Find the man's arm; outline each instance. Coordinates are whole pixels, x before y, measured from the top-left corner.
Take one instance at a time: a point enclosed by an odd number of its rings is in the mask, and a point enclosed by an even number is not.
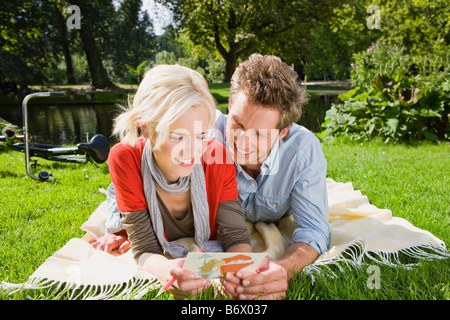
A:
[[[284,254],[280,259],[274,262],[280,265],[286,270],[287,274],[287,280],[291,280],[294,274],[301,272],[305,267],[313,263],[317,258],[319,254],[314,248],[305,243],[297,242],[290,245],[286,250]]]
[[[330,228],[328,222],[328,203],[326,181],[326,161],[318,141],[312,141],[303,151],[297,159],[296,166],[298,170],[298,179],[291,193],[291,207],[296,229],[293,232],[291,245],[286,250],[283,256],[278,261],[271,261],[257,273],[238,273],[234,276],[230,275],[224,279],[230,281],[230,285],[226,287],[232,296],[242,299],[254,298],[258,296],[269,299],[278,299],[284,297],[288,282],[294,274],[302,271],[304,267],[314,262],[321,253],[325,252],[328,248]]]

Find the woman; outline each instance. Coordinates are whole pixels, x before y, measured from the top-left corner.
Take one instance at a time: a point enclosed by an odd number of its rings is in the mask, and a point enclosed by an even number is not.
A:
[[[209,138],[209,131],[214,127],[215,113],[215,102],[203,77],[198,73],[185,67],[162,65],[148,71],[140,85],[132,102],[116,119],[113,133],[119,136],[120,142],[111,149],[108,162],[117,203],[120,212],[122,224],[128,235],[133,253],[138,265],[164,282],[176,276],[178,288],[185,292],[195,294],[209,283],[202,279],[197,279],[193,273],[182,269],[183,259],[189,248],[176,240],[193,236],[197,245],[205,251],[251,252],[251,248],[247,229],[238,198],[234,166],[228,158],[224,146]],[[143,135],[138,138],[138,127]]]

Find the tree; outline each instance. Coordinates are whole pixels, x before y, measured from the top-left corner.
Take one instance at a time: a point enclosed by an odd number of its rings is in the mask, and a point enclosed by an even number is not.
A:
[[[109,53],[108,58],[112,60],[113,71],[116,77],[123,80],[128,70],[137,68],[152,57],[156,43],[155,36],[153,30],[153,25],[147,12],[141,12],[142,0],[124,0],[120,5],[115,15],[110,34],[111,34],[109,45]]]
[[[330,77],[336,79],[346,79],[349,75],[349,71],[353,53],[358,52],[367,48],[380,37],[382,32],[379,29],[367,27],[367,19],[371,16],[367,12],[370,3],[358,0],[347,0],[336,4],[330,11],[329,17],[316,25],[311,32],[311,36],[313,39],[311,49],[305,63],[305,73],[309,79],[322,79]]]
[[[101,35],[103,32],[107,32],[107,25],[114,13],[114,7],[111,1],[103,0],[71,0],[71,4],[77,5],[80,9],[82,17],[81,22],[81,27],[78,31],[83,45],[87,60],[91,77],[93,88],[111,88],[115,86],[107,73],[103,63],[103,58],[99,46],[102,43],[97,43],[96,39],[101,39]]]
[[[55,30],[57,30],[59,43],[61,50],[63,54],[66,67],[66,72],[67,82],[73,84],[77,83],[72,56],[70,50],[69,36],[68,34],[65,16],[64,11],[66,7],[63,0],[49,0],[49,3],[52,9],[51,12],[54,20]]]
[[[309,35],[314,24],[326,18],[332,7],[338,0],[324,2],[307,1],[257,0],[242,1],[238,0],[210,0],[206,1],[194,0],[158,0],[163,4],[169,7],[174,13],[174,18],[178,23],[181,30],[187,33],[194,43],[201,45],[208,50],[217,50],[226,62],[225,69],[225,83],[230,80],[239,59],[244,58],[253,52],[257,51],[268,54],[276,54],[289,63],[303,63],[312,39]]]
[[[23,87],[30,84],[45,81],[46,78],[45,69],[49,64],[52,59],[52,35],[54,34],[46,20],[41,17],[48,17],[45,6],[43,2],[11,0],[3,3],[0,9],[0,78],[4,79],[10,78]]]
[[[418,0],[406,3],[400,0],[348,0],[341,6],[336,8],[331,23],[331,30],[342,43],[342,47],[347,46],[349,54],[358,52],[367,48],[378,39],[392,45],[397,45],[405,47],[412,61],[411,72],[427,76],[431,73],[444,75],[444,70],[448,70],[450,63],[450,8],[446,0]],[[371,4],[379,8],[380,16],[380,29],[370,29],[367,24],[367,19],[370,15],[367,10]]]
[[[186,32],[195,44],[199,44],[209,50],[217,50],[226,62],[225,81],[229,81],[237,63],[238,57],[249,51],[254,42],[254,34],[247,32],[250,28],[250,17],[252,13],[247,2],[235,1],[218,1],[214,0],[204,1],[194,0],[184,1],[173,0],[175,1],[160,1],[164,4],[169,6],[173,11],[175,20],[179,22],[182,30]]]
[[[388,43],[393,44],[401,45],[407,48],[408,55],[411,57],[413,71],[426,77],[430,76],[433,78],[443,76],[450,71],[450,8],[448,1],[442,0],[417,0],[410,3],[406,6],[399,0],[394,1],[380,0],[374,2],[381,8],[384,15],[381,25],[382,34],[380,38]]]

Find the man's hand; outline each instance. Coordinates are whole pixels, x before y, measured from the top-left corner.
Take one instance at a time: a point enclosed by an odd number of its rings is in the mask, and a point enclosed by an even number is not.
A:
[[[98,238],[90,244],[96,249],[108,252],[108,253],[112,253],[112,251],[117,249],[118,253],[122,254],[126,252],[130,249],[130,243],[127,235],[125,230],[114,234],[108,234]]]
[[[266,260],[255,272],[251,272],[243,270],[238,271],[234,275],[229,273],[225,276],[224,287],[231,297],[235,299],[246,300],[258,299],[269,300],[277,300],[285,297],[288,286],[287,270],[279,264],[273,261]]]
[[[279,260],[273,261],[265,260],[255,272],[250,272],[242,270],[238,271],[235,275],[227,273],[224,280],[224,286],[227,293],[234,299],[280,299],[285,297],[288,285],[288,281],[296,274],[301,272],[303,268],[315,261],[319,255],[315,249],[307,244],[298,242],[291,244],[286,250],[284,254]]]

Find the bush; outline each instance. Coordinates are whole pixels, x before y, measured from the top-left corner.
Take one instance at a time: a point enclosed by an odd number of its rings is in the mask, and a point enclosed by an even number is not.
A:
[[[353,55],[355,60],[352,64],[351,78],[352,84],[357,87],[344,94],[338,95],[341,103],[335,104],[327,111],[323,125],[324,130],[321,135],[344,135],[353,140],[366,140],[377,135],[387,141],[397,141],[428,139],[432,140],[445,139],[450,140],[449,114],[450,110],[450,80],[445,71],[431,79],[430,75],[424,76],[413,76],[409,74],[408,63],[409,58],[406,54],[406,48],[388,45],[383,42],[378,42],[362,52]]]
[[[389,45],[384,42],[377,42],[364,51],[357,53],[353,55],[354,62],[351,65],[351,84],[356,87],[358,86],[365,89],[370,89],[372,82],[376,74],[389,74],[395,81],[399,81],[403,79],[406,73],[408,66],[408,58],[406,54],[407,48],[394,45]]]
[[[138,84],[142,81],[143,78],[145,73],[148,69],[148,61],[144,59],[135,69],[134,67],[127,64],[125,66],[127,70],[127,74],[126,81],[127,83]]]
[[[414,78],[408,78],[403,81],[398,82],[386,74],[379,73],[372,81],[370,90],[365,90],[359,86],[352,90],[338,96],[342,103],[332,105],[331,109],[326,112],[325,122],[321,125],[325,129],[323,134],[340,135],[345,135],[354,140],[366,140],[377,135],[387,141],[397,141],[428,139],[432,140],[441,139],[450,140],[450,130],[449,121],[450,83],[448,79],[442,84],[441,91],[434,88],[420,88],[420,82]]]

